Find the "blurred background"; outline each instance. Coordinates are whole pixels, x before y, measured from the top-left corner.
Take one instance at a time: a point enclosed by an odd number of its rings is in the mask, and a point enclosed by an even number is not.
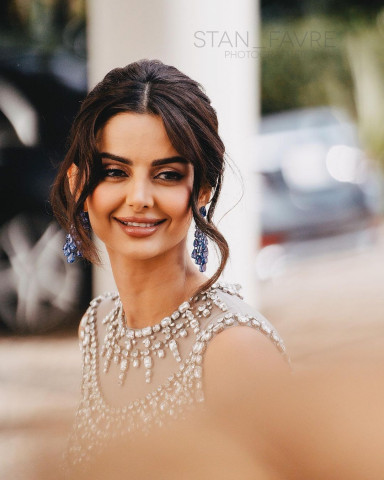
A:
[[[286,326],[292,354],[297,361],[315,362],[319,354],[339,351],[345,346],[375,341],[382,334],[381,325],[383,313],[383,234],[382,230],[384,145],[384,106],[383,5],[380,1],[365,3],[358,1],[325,2],[299,1],[282,2],[269,0],[261,2],[262,27],[261,84],[261,115],[260,134],[255,142],[255,161],[262,180],[261,225],[260,248],[255,260],[255,267],[260,280],[262,311],[272,320]]]
[[[258,40],[258,57],[252,60],[255,73],[255,133],[248,144],[251,167],[257,178],[257,205],[253,206],[260,233],[253,238],[254,253],[250,263],[256,279],[259,309],[278,328],[286,343],[294,365],[303,368],[318,361],[324,353],[335,356],[347,346],[373,344],[383,335],[384,231],[382,227],[384,147],[384,11],[382,2],[289,0],[263,0],[255,6],[255,30]],[[89,267],[81,261],[69,266],[61,252],[66,236],[53,218],[47,198],[58,165],[65,153],[67,135],[73,118],[88,89],[87,69],[87,28],[92,20],[84,0],[1,0],[0,9],[0,374],[2,393],[0,400],[0,478],[27,479],[31,462],[42,458],[41,441],[55,459],[63,448],[79,395],[80,361],[76,337],[77,324],[92,295],[92,275]]]
[[[87,89],[85,23],[85,6],[83,1],[6,1],[1,2],[0,23],[0,193],[1,203],[0,226],[0,321],[8,330],[20,333],[35,333],[51,331],[74,322],[87,304],[90,294],[90,281],[89,268],[79,262],[72,269],[62,257],[61,247],[65,240],[65,234],[61,231],[52,216],[47,199],[57,166],[65,154],[66,141],[71,122]]]

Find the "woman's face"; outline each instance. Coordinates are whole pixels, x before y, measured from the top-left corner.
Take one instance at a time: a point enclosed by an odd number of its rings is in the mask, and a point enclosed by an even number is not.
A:
[[[86,200],[84,208],[88,210],[92,228],[96,234],[105,244],[110,255],[119,259],[121,255],[137,259],[150,259],[171,251],[185,250],[185,243],[192,215],[189,203],[193,185],[193,166],[178,154],[168,138],[162,119],[157,115],[126,112],[117,114],[110,119],[98,134],[97,144],[102,160],[102,178],[93,192]]]

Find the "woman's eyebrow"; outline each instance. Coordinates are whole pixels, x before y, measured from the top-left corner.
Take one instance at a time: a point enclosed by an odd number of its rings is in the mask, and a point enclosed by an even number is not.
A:
[[[187,164],[190,162],[183,157],[177,156],[165,157],[167,158],[157,159],[153,160],[151,164],[153,166],[157,166],[174,163],[180,163]],[[99,153],[102,160],[104,158],[114,160],[131,166],[133,165],[133,161],[127,158],[106,152]]]

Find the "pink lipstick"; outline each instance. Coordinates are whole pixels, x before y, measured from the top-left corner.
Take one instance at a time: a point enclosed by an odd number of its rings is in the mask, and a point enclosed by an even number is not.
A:
[[[140,237],[138,238],[149,236],[155,233],[165,221],[165,219],[152,218],[140,217],[115,217],[115,219],[119,224],[123,231],[127,234],[133,237]]]

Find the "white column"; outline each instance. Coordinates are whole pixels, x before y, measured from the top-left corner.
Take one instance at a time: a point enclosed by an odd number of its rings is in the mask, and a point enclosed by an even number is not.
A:
[[[250,303],[256,304],[256,283],[254,263],[257,241],[256,181],[249,163],[253,161],[248,139],[255,133],[258,114],[258,4],[252,0],[230,0],[225,3],[219,0],[156,0],[152,1],[134,0],[88,0],[89,86],[93,86],[111,69],[142,58],[156,58],[175,66],[203,85],[218,114],[220,132],[230,157],[243,176],[245,193],[240,203],[218,223],[219,228],[228,240],[231,251],[231,258],[224,276],[225,280],[242,283],[244,294]],[[232,207],[241,194],[241,186],[228,167],[221,201],[216,214],[216,222]],[[102,269],[95,269],[94,289],[96,294],[111,288],[111,278]],[[207,274],[213,273],[218,264],[210,254]]]

